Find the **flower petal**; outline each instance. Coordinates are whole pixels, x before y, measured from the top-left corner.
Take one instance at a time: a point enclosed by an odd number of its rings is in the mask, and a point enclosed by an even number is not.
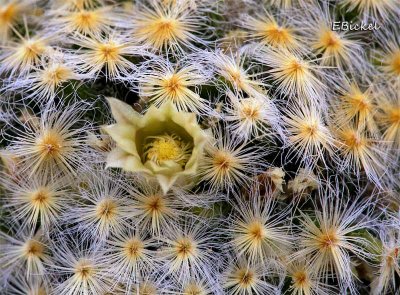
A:
[[[130,106],[124,102],[114,98],[108,96],[107,101],[109,102],[113,116],[117,123],[127,124],[131,124],[135,125],[141,117],[142,116],[138,113]]]
[[[112,137],[112,139],[116,142],[118,147],[124,150],[129,153],[133,154],[137,154],[137,150],[135,140],[136,129],[131,125],[121,124],[114,124],[112,125],[104,126],[103,125],[102,130]]]

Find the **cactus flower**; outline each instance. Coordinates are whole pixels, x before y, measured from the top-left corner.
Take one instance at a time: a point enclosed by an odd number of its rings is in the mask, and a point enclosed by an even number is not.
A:
[[[167,103],[159,108],[152,106],[142,116],[125,103],[113,98],[108,99],[116,123],[103,127],[116,143],[116,148],[109,153],[107,161],[107,167],[121,168],[126,171],[141,173],[150,180],[156,179],[165,193],[177,182],[184,183],[197,173],[198,164],[202,156],[207,137],[197,122],[195,114],[186,112],[178,111],[172,103]]]

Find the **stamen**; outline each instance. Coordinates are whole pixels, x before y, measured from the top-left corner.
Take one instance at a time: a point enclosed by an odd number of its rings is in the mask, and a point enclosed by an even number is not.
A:
[[[173,161],[179,163],[183,167],[185,166],[190,157],[190,149],[191,145],[189,143],[185,143],[179,136],[175,135],[170,135],[166,134],[164,135],[149,137],[150,142],[145,145],[144,157],[146,161],[153,161],[159,165],[161,165],[167,161]]]

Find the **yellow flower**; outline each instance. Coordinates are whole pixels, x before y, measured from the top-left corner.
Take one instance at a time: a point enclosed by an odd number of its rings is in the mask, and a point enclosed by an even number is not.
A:
[[[141,173],[148,179],[156,179],[165,194],[176,181],[185,182],[190,176],[194,176],[197,172],[199,162],[202,157],[207,137],[197,122],[195,113],[179,112],[171,101],[158,108],[151,106],[144,116],[137,113],[125,103],[113,98],[108,98],[116,124],[105,126],[104,129],[116,143],[116,148],[110,152],[107,161],[107,167],[121,168],[126,171]]]

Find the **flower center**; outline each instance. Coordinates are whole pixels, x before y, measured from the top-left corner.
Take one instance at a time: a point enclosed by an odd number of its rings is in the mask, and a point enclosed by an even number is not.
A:
[[[400,108],[395,108],[391,110],[389,117],[389,122],[394,125],[395,124],[399,124],[400,126]]]
[[[33,60],[39,57],[45,50],[45,46],[41,41],[37,40],[28,40],[22,45],[20,49],[22,57],[26,60]]]
[[[180,257],[182,259],[188,259],[189,257],[196,256],[196,246],[194,242],[189,238],[183,238],[179,240],[178,240],[176,245],[175,247],[176,255]]]
[[[165,80],[165,87],[169,96],[172,100],[176,100],[177,97],[179,97],[179,95],[177,95],[181,93],[183,87],[181,81],[181,79],[175,74]]]
[[[242,88],[243,82],[242,84],[243,79],[242,74],[240,70],[235,68],[228,68],[227,70],[232,82],[236,83],[239,88]]]
[[[203,289],[195,284],[189,284],[185,289],[183,293],[185,295],[199,295],[203,294],[202,290]]]
[[[44,250],[44,249],[43,245],[39,242],[35,240],[29,240],[25,245],[25,256],[30,257],[34,256],[35,257],[42,257]]]
[[[265,237],[264,227],[261,223],[256,221],[250,224],[248,229],[250,234],[251,238],[257,241],[259,241]]]
[[[298,287],[298,288],[305,289],[309,286],[309,282],[307,274],[305,271],[300,270],[293,274],[293,277],[294,285]]]
[[[313,122],[314,123],[308,123],[307,125],[303,126],[302,134],[303,132],[304,137],[307,137],[314,138],[318,131],[318,127],[317,123]]]
[[[338,49],[340,46],[341,45],[339,37],[337,34],[331,31],[327,31],[321,38],[321,43],[322,43],[324,48],[327,49],[327,48],[334,49]]]
[[[87,280],[92,276],[94,271],[93,267],[90,262],[84,259],[83,259],[81,260],[80,260],[75,268],[75,274],[79,279],[80,280],[86,281]]]
[[[78,30],[82,32],[88,32],[91,30],[95,30],[99,25],[99,14],[95,11],[93,11],[81,10],[72,15],[71,20],[73,26]]]
[[[213,162],[215,167],[218,167],[218,170],[225,172],[229,170],[235,165],[235,160],[233,156],[232,158],[232,155],[226,152],[222,151],[217,151],[214,156],[213,158]]]
[[[239,270],[238,277],[239,282],[243,287],[247,287],[252,285],[254,280],[254,273],[251,271],[247,269],[241,269],[243,270]]]
[[[144,156],[145,160],[152,161],[160,165],[167,161],[173,161],[179,163],[183,168],[189,159],[190,155],[190,144],[185,143],[179,136],[175,135],[171,135],[165,134],[166,135],[155,136],[149,137],[150,142],[145,145],[144,150],[145,148]]]
[[[164,18],[159,20],[155,27],[155,35],[160,36],[165,36],[162,38],[166,39],[169,39],[173,37],[175,35],[176,25],[176,21],[177,20]]]
[[[124,248],[126,255],[131,259],[137,259],[141,255],[143,248],[143,244],[140,240],[136,239],[132,239],[128,241],[127,241]]]
[[[149,211],[154,212],[161,211],[164,207],[164,202],[160,196],[156,195],[157,196],[150,197],[147,203],[147,208],[148,206]]]
[[[43,80],[44,84],[48,84],[54,87],[58,86],[63,82],[67,80],[71,73],[69,69],[60,65],[59,65],[52,67],[45,71],[43,75]]]
[[[7,25],[13,21],[17,13],[17,8],[15,4],[11,3],[5,6],[1,7],[0,8],[0,23],[5,26],[6,25]]]
[[[400,75],[400,49],[399,52],[394,53],[391,58],[390,65],[393,73],[397,75]]]
[[[260,111],[257,105],[254,105],[250,103],[242,103],[242,109],[241,107],[242,117],[245,119],[251,120],[253,121],[259,118],[260,116]]]
[[[398,256],[399,254],[399,249],[398,247],[394,247],[396,248],[390,250],[386,256],[384,261],[385,261],[387,266],[390,267],[396,265]]]
[[[277,24],[272,24],[267,27],[265,31],[265,39],[273,45],[286,45],[284,44],[290,43],[291,37],[291,36],[288,29],[275,25]]]
[[[370,97],[369,99],[368,93],[364,93],[360,91],[355,91],[355,93],[350,93],[346,98],[356,112],[362,112],[369,111],[371,108]]]
[[[304,67],[303,66],[299,61],[295,60],[293,60],[288,64],[287,71],[289,75],[291,75],[290,74],[294,76],[297,75],[302,75],[304,71]]]
[[[45,157],[56,157],[61,153],[62,149],[62,140],[59,135],[54,132],[48,132],[39,140],[38,145],[37,144],[40,154],[41,154]]]
[[[335,233],[328,233],[323,235],[322,235],[319,240],[321,249],[327,250],[337,246],[337,245],[339,241]]]
[[[343,138],[344,144],[350,148],[351,149],[357,149],[359,148],[365,143],[363,139],[358,135],[356,131],[350,130],[349,130],[343,134]]]
[[[104,43],[106,44],[101,44],[99,47],[99,51],[103,60],[108,62],[117,60],[119,56],[119,47],[112,43]]]
[[[45,288],[43,287],[39,287],[38,289],[34,290],[36,292],[33,294],[40,295],[46,295],[48,294]]]
[[[85,23],[86,25],[90,24],[91,20],[92,22],[93,17],[91,12],[87,11],[82,11],[78,13],[78,17],[82,23]]]
[[[35,191],[32,195],[32,200],[35,204],[40,205],[38,206],[44,205],[48,202],[51,197],[48,191],[47,192],[44,188],[42,189],[37,190],[39,191]]]
[[[116,217],[118,212],[116,203],[114,200],[106,198],[98,204],[96,209],[97,217],[97,218],[102,220],[105,221],[113,221],[115,217]]]
[[[146,284],[140,287],[139,290],[139,295],[154,295],[158,294],[157,291],[156,287],[151,284],[147,283]]]
[[[306,276],[303,272],[299,272],[301,273],[296,274],[295,279],[298,283],[302,285],[305,281],[306,280]]]

